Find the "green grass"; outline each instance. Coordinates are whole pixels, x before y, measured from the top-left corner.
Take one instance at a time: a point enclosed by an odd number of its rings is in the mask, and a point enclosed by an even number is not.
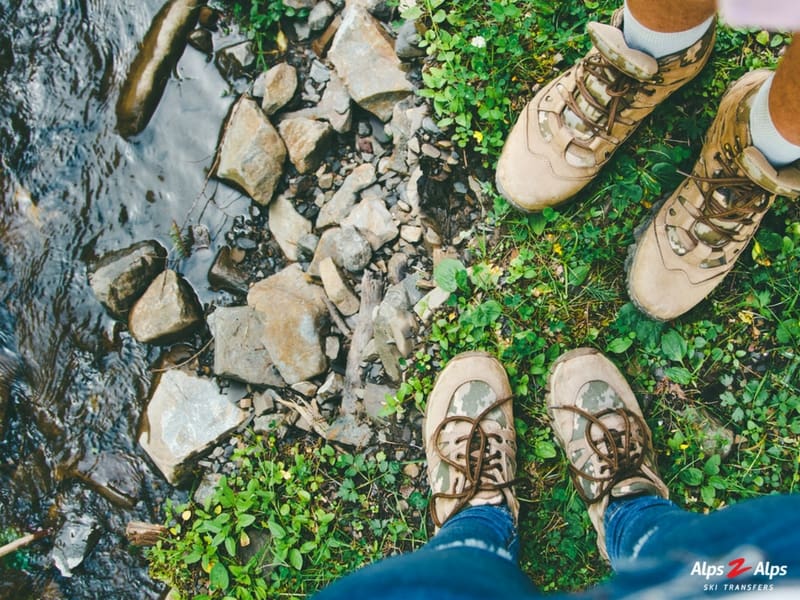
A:
[[[166,506],[169,535],[148,551],[151,575],[173,587],[182,598],[256,600],[279,597],[303,597],[363,564],[389,554],[410,550],[420,545],[427,535],[422,515],[428,499],[416,492],[404,499],[399,489],[409,489],[409,480],[401,471],[402,465],[379,451],[369,456],[341,453],[315,439],[303,439],[293,443],[278,441],[274,436],[255,436],[250,444],[233,453],[234,472],[219,483],[212,497],[203,505]]]
[[[780,199],[764,221],[751,250],[707,301],[668,325],[647,318],[629,303],[624,285],[624,262],[636,228],[652,214],[652,206],[682,179],[677,170],[690,171],[726,86],[750,69],[775,65],[775,51],[788,40],[780,34],[734,32],[719,26],[714,56],[702,74],[657,110],[593,182],[568,205],[529,216],[516,212],[487,185],[491,220],[497,228],[490,239],[473,239],[472,275],[460,274],[456,293],[434,323],[426,360],[446,360],[464,350],[485,349],[497,355],[508,369],[515,392],[521,468],[531,483],[522,492],[522,567],[545,590],[575,590],[593,584],[610,574],[595,548],[595,537],[582,503],[568,479],[565,461],[555,446],[542,401],[548,367],[560,353],[578,346],[594,346],[610,356],[627,376],[643,405],[652,430],[661,470],[675,501],[693,511],[706,511],[762,493],[795,491],[800,481],[800,397],[797,344],[800,339],[800,288],[796,276],[800,263],[800,211],[790,202]],[[514,117],[531,95],[527,90],[552,78],[553,55],[561,53],[560,69],[572,64],[589,46],[583,31],[587,18],[606,20],[617,3],[608,1],[563,3],[500,0],[489,3],[452,3],[424,0],[421,17],[430,25],[426,38],[432,62],[424,79],[437,116],[471,157],[492,168]],[[718,442],[690,415],[698,413],[731,429],[736,437],[729,455],[722,457]],[[413,363],[407,388],[424,397],[429,376],[416,377]],[[480,49],[472,40],[481,35]]]

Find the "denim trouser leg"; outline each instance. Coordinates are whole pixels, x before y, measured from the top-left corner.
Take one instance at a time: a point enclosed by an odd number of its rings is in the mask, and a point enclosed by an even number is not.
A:
[[[468,508],[451,517],[434,537],[418,551],[386,559],[364,567],[331,585],[316,596],[316,600],[388,599],[427,600],[484,599],[508,600],[535,596],[535,589],[517,565],[518,539],[512,516],[505,507],[489,506],[478,506]]]
[[[606,543],[612,566],[617,573],[613,587],[637,586],[636,579],[646,579],[649,585],[668,579],[685,579],[686,584],[691,586],[714,579],[705,579],[706,574],[692,573],[696,563],[724,566],[716,581],[731,581],[729,561],[744,558],[743,566],[751,566],[748,578],[755,570],[755,565],[769,561],[773,565],[788,565],[789,576],[800,576],[800,495],[772,495],[749,500],[706,514],[688,512],[659,497],[646,496],[612,502],[605,513]]]

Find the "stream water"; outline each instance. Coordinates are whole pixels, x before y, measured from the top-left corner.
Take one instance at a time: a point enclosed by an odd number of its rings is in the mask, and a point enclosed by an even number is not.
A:
[[[49,556],[54,534],[32,545],[28,569],[0,570],[0,598],[157,598],[162,590],[147,577],[143,556],[125,543],[124,528],[129,520],[161,521],[160,507],[166,497],[180,498],[182,493],[167,486],[136,443],[138,424],[151,379],[149,369],[159,350],[140,345],[101,308],[87,282],[87,266],[99,255],[144,239],[157,239],[170,249],[170,223],[204,223],[211,232],[212,246],[178,265],[205,302],[214,299],[205,275],[232,217],[245,212],[249,203],[233,190],[211,183],[201,198],[206,172],[212,161],[221,124],[233,98],[224,94],[227,85],[201,54],[188,46],[149,126],[139,136],[127,141],[115,132],[115,104],[127,69],[162,0],[0,0],[3,30],[0,36],[0,136],[2,205],[0,209],[0,301],[8,312],[0,322],[6,333],[15,335],[24,375],[11,399],[0,447],[0,535],[11,528],[20,533],[51,527],[56,532],[69,515],[92,515],[100,524],[100,541],[71,579],[60,576]],[[64,475],[64,467],[80,456],[103,451],[131,455],[146,477],[140,500],[131,510],[115,506],[79,480]]]

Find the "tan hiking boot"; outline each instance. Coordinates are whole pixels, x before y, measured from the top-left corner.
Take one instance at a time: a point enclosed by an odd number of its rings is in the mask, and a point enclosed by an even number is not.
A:
[[[524,211],[537,211],[566,201],[587,185],[619,147],[654,108],[671,94],[698,74],[707,61],[713,47],[715,32],[714,22],[699,41],[683,51],[657,60],[647,54],[626,46],[621,28],[621,10],[615,16],[615,26],[592,22],[586,27],[594,46],[585,57],[540,90],[524,109],[506,141],[496,170],[496,183],[499,191],[511,204]]]
[[[468,505],[506,505],[517,520],[519,505],[513,490],[516,467],[516,439],[514,427],[511,390],[505,370],[497,360],[485,353],[464,353],[453,358],[439,375],[428,400],[423,431],[432,496],[430,504],[432,518],[437,530],[453,515]]]
[[[553,427],[569,462],[569,470],[577,492],[586,503],[590,519],[598,534],[597,544],[602,556],[608,559],[605,541],[604,514],[610,499],[636,496],[644,494],[668,498],[668,489],[658,475],[650,432],[634,394],[623,376],[611,362],[598,351],[590,348],[581,348],[564,353],[554,364],[549,375],[547,404]]]
[[[722,281],[755,233],[763,216],[777,195],[795,198],[800,194],[800,169],[793,165],[776,171],[752,144],[749,127],[750,109],[754,96],[770,73],[766,69],[749,73],[733,84],[721,101],[718,113],[708,132],[698,160],[691,173],[666,201],[631,250],[628,265],[628,288],[631,299],[641,310],[656,319],[668,320],[687,312],[702,300]]]

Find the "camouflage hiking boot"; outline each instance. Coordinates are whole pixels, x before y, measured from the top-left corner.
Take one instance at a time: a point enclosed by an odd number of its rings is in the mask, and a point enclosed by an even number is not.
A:
[[[722,281],[755,233],[763,217],[777,195],[795,198],[800,194],[800,169],[793,165],[776,171],[753,145],[748,124],[752,100],[770,73],[760,70],[749,73],[733,84],[721,101],[717,115],[708,132],[700,156],[691,173],[663,204],[630,251],[628,263],[628,288],[631,299],[641,310],[657,320],[669,320],[685,313],[701,301]]]
[[[497,360],[485,353],[464,353],[453,358],[439,375],[428,400],[423,430],[428,466],[428,475],[432,491],[430,504],[432,518],[437,530],[453,515],[468,505],[506,505],[517,520],[519,505],[513,490],[516,467],[516,440],[513,417],[512,394],[505,370]]]
[[[622,10],[615,13],[614,26],[591,22],[587,27],[593,46],[586,56],[540,90],[524,109],[506,141],[496,170],[496,183],[499,191],[511,204],[524,211],[537,211],[567,201],[590,182],[616,150],[662,101],[698,74],[709,58],[715,37],[715,27],[713,23],[701,39],[682,52],[657,59],[626,46],[621,28]]]
[[[590,519],[598,534],[598,547],[602,556],[608,559],[605,542],[604,515],[610,499],[648,494],[668,498],[668,490],[658,474],[653,454],[651,434],[635,397],[624,377],[606,357],[594,349],[580,348],[563,354],[554,364],[549,375],[547,404],[553,427],[569,462],[569,469],[576,490],[587,505]]]

